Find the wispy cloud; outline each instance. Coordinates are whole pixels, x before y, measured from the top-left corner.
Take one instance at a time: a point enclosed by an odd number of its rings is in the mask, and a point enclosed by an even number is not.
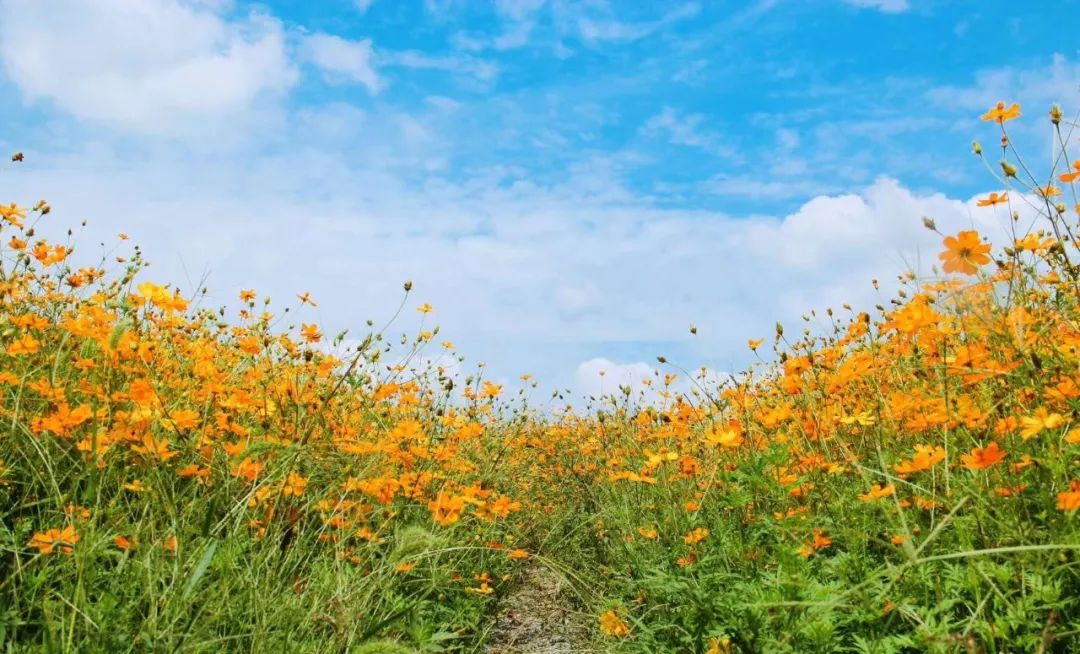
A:
[[[706,118],[703,114],[682,114],[672,107],[664,107],[661,111],[647,120],[641,129],[647,134],[660,134],[665,135],[670,143],[700,149],[715,155],[733,155],[733,149],[729,146],[725,145],[722,138],[718,132],[703,128]]]
[[[373,51],[370,39],[364,39],[357,41],[350,41],[337,36],[319,33],[305,37],[303,43],[303,51],[307,59],[323,71],[331,82],[345,81],[363,85],[373,94],[378,94],[382,84],[373,62]]]
[[[444,71],[471,77],[484,82],[488,82],[494,79],[498,74],[498,66],[488,61],[467,55],[434,55],[414,50],[388,51],[380,52],[379,59],[383,65],[417,69],[427,69]]]
[[[676,22],[690,18],[698,14],[701,7],[695,3],[686,3],[670,11],[655,21],[637,22],[629,22],[621,21],[615,18],[597,18],[585,16],[578,19],[577,24],[581,37],[587,41],[595,42],[608,40],[629,41],[640,39],[650,35]]]
[[[875,9],[884,13],[902,13],[907,11],[911,8],[908,0],[843,0],[848,4],[858,7]]]

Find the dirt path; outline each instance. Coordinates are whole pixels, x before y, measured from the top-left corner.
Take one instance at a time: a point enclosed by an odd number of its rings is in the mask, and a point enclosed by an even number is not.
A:
[[[590,651],[587,646],[589,632],[583,623],[582,616],[576,612],[569,588],[561,576],[542,565],[533,563],[527,571],[521,585],[504,599],[492,631],[490,644],[484,650],[485,654],[565,654]]]

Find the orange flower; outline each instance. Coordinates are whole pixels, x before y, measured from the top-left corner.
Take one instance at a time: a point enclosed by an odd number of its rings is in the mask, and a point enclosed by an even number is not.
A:
[[[203,479],[208,478],[211,472],[209,468],[205,468],[194,464],[190,464],[177,471],[177,475],[183,478],[193,478]]]
[[[608,610],[600,616],[598,620],[601,633],[606,636],[613,637],[624,637],[628,635],[630,631],[629,627],[614,610]]]
[[[285,482],[282,493],[285,497],[292,496],[298,497],[302,496],[308,484],[306,479],[294,472],[290,472]]]
[[[465,507],[465,502],[463,497],[457,496],[453,496],[441,490],[435,500],[429,503],[428,507],[432,514],[432,518],[441,526],[449,526],[457,522],[460,518]]]
[[[400,563],[395,566],[395,571],[401,573],[407,573],[412,571],[417,565],[417,563],[413,561],[409,561]]]
[[[317,305],[311,298],[309,293],[305,292],[296,296],[301,302],[303,304],[307,304],[313,307],[317,307]]]
[[[1080,178],[1080,160],[1078,160],[1073,162],[1073,167],[1074,171],[1064,173],[1059,176],[1059,180],[1064,183],[1070,183]]]
[[[1051,198],[1061,194],[1061,190],[1051,183],[1044,187],[1035,188],[1037,194],[1045,198]]]
[[[909,461],[904,461],[894,466],[894,469],[901,474],[909,474],[930,469],[935,465],[945,459],[946,454],[944,448],[940,446],[933,447],[928,445],[915,445],[916,455]]]
[[[819,550],[829,547],[832,543],[832,539],[826,535],[825,531],[820,529],[813,529],[813,538],[800,548],[799,553],[803,556],[807,558]]]
[[[1069,490],[1058,494],[1057,499],[1057,509],[1064,511],[1074,511],[1080,508],[1080,480],[1073,479]]]
[[[50,529],[44,532],[38,532],[33,535],[28,545],[30,547],[37,548],[41,554],[52,554],[57,547],[64,553],[71,553],[73,550],[73,545],[79,541],[80,537],[73,525],[68,525],[61,529]]]
[[[978,232],[970,230],[960,232],[954,236],[947,236],[943,242],[946,250],[938,256],[944,263],[944,272],[961,272],[967,274],[975,274],[979,266],[987,264],[991,261],[989,254],[992,246],[981,242]]]
[[[7,354],[14,356],[28,354],[32,354],[38,352],[40,348],[40,342],[32,336],[28,335],[24,335],[8,346],[6,350]]]
[[[308,343],[318,343],[322,338],[322,334],[318,329],[317,325],[313,324],[302,324],[301,329],[301,335]]]
[[[1004,101],[998,101],[997,105],[981,116],[982,121],[995,121],[1000,123],[1020,117],[1020,107],[1016,102],[1007,108]]]
[[[693,530],[683,537],[684,542],[689,545],[693,545],[707,538],[710,534],[709,530],[700,527]]]
[[[529,558],[529,554],[526,550],[522,549],[515,549],[507,553],[507,557],[511,559],[516,559],[520,560]]]
[[[179,455],[170,449],[170,441],[167,439],[158,439],[149,434],[145,434],[142,438],[141,445],[132,445],[131,450],[142,455],[147,458],[154,458],[164,462]]]
[[[134,542],[127,538],[121,535],[117,535],[113,540],[114,545],[119,549],[123,551],[128,551],[133,550],[135,546]]]
[[[961,455],[961,461],[963,466],[970,470],[979,470],[988,468],[1006,458],[1007,452],[999,449],[997,442],[993,441],[984,448],[974,448],[969,454]]]
[[[658,538],[658,532],[655,528],[649,527],[639,527],[637,530],[641,537],[650,540]]]
[[[170,417],[173,425],[176,429],[183,430],[190,430],[198,425],[200,414],[195,411],[187,409],[181,409],[171,413]]]
[[[999,194],[995,192],[991,192],[987,198],[978,200],[977,206],[982,207],[992,206],[1003,203],[1008,202],[1008,193],[1003,193]]]
[[[881,484],[875,484],[867,493],[858,495],[861,501],[867,502],[882,498],[889,497],[895,494],[895,486],[891,484],[884,486]]]

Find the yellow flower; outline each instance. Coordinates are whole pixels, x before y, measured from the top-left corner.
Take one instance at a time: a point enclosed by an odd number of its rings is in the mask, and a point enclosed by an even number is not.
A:
[[[704,654],[733,654],[734,651],[729,638],[725,636],[720,638],[710,638],[710,645]]]
[[[16,204],[12,203],[7,206],[0,204],[0,217],[16,227],[23,227],[22,220],[26,217],[27,213],[26,209],[20,208]]]
[[[657,529],[650,527],[639,527],[637,530],[641,537],[651,540],[658,538],[658,533]]]
[[[602,634],[611,637],[624,637],[628,635],[630,631],[629,627],[614,610],[609,610],[599,616],[599,627]]]
[[[1020,117],[1020,107],[1016,102],[1007,108],[1005,102],[1000,101],[986,113],[979,117],[984,121],[995,121],[1001,123]]]
[[[1036,410],[1033,416],[1021,418],[1021,423],[1022,429],[1020,434],[1023,440],[1029,440],[1045,429],[1053,429],[1063,424],[1065,420],[1063,416],[1057,413],[1049,413],[1045,407],[1041,407]]]
[[[737,429],[724,429],[715,425],[708,429],[705,435],[706,442],[710,445],[726,448],[735,448],[742,444],[743,440],[742,434]]]

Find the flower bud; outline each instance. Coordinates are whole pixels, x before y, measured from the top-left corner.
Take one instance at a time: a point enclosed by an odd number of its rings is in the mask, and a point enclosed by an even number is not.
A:
[[[1051,108],[1049,114],[1051,121],[1054,125],[1057,125],[1062,121],[1063,113],[1061,108],[1058,104],[1054,104]]]
[[[924,216],[922,220],[924,227],[932,231],[937,231],[936,224],[932,218]]]

